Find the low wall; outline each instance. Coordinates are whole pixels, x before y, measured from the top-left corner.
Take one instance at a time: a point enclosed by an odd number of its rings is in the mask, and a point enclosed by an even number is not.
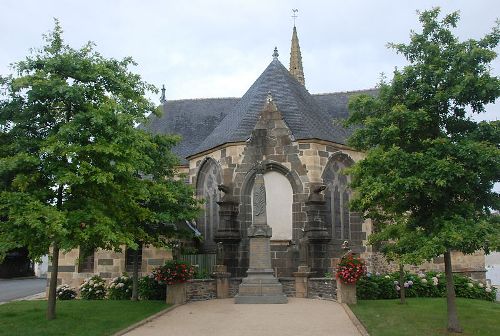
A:
[[[217,297],[216,286],[216,280],[212,279],[194,279],[187,282],[186,287],[186,301],[202,301],[214,299]]]
[[[319,299],[332,300],[336,300],[336,280],[333,278],[308,278],[308,298]]]
[[[291,277],[280,277],[279,280],[282,285],[283,291],[284,294],[288,297],[295,297],[296,295],[295,282],[295,278]]]
[[[217,297],[216,279],[194,279],[187,282],[186,287],[186,296],[187,301],[202,301],[214,299]],[[331,300],[336,300],[336,283],[335,279],[329,278],[308,278],[308,298]],[[281,277],[279,280],[283,287],[284,294],[288,297],[296,297],[295,284],[295,278],[289,277]],[[243,278],[229,278],[229,297],[234,297],[238,292],[242,279]]]

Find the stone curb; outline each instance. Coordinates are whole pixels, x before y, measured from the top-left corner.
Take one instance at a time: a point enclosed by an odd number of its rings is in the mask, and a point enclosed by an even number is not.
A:
[[[113,334],[112,336],[120,336],[125,334],[149,322],[169,312],[182,305],[183,304],[176,304],[163,310],[138,322],[137,322],[130,326]]]
[[[369,336],[369,334],[363,325],[352,311],[347,304],[343,303],[341,303],[342,306],[352,322],[355,326],[362,336]]]

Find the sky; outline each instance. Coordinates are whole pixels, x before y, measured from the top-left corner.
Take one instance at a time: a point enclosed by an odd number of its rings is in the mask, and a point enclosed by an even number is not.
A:
[[[462,15],[456,33],[461,39],[480,38],[490,31],[500,13],[500,1],[490,0],[459,1],[317,0],[246,0],[177,1],[129,0],[87,0],[83,1],[57,0],[0,0],[0,74],[4,75],[11,72],[9,64],[20,60],[29,53],[29,49],[43,46],[42,35],[53,29],[53,18],[58,18],[63,28],[65,41],[75,49],[90,41],[95,42],[97,51],[105,56],[119,59],[130,56],[139,64],[132,71],[141,75],[144,80],[158,87],[165,85],[167,99],[218,97],[241,97],[271,61],[274,47],[278,48],[281,62],[288,68],[293,20],[291,16],[293,7],[299,10],[296,22],[302,55],[307,90],[312,93],[360,90],[374,87],[383,73],[390,78],[394,67],[406,65],[404,58],[385,46],[390,42],[408,42],[410,31],[420,28],[416,11],[439,6],[444,14],[459,10]],[[489,107],[481,119],[499,119],[498,104]],[[497,58],[492,65],[492,72],[497,76],[500,72],[500,62]],[[160,95],[151,95],[157,102]]]

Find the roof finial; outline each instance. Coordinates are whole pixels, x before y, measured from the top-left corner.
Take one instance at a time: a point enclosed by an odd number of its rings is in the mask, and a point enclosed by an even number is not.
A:
[[[274,100],[273,99],[271,91],[268,91],[267,96],[267,102],[270,103]]]
[[[162,85],[162,90],[161,88],[162,95],[161,93],[160,101],[162,104],[166,102],[165,91],[165,87],[166,86]]]
[[[295,28],[295,23],[296,19],[298,16],[298,9],[292,9],[293,15],[292,13],[292,17],[294,21],[294,26]]]
[[[277,60],[279,56],[278,50],[276,46],[275,47],[272,55],[273,57],[273,59]]]

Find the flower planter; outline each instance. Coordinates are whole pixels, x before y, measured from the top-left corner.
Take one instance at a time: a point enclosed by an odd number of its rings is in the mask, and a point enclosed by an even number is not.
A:
[[[182,304],[186,302],[186,284],[184,283],[178,283],[180,284],[167,285],[166,302],[166,303],[171,304]]]
[[[349,284],[347,284],[338,279],[337,280],[337,300],[339,303],[352,304],[357,304],[356,289],[356,285],[355,283]]]

